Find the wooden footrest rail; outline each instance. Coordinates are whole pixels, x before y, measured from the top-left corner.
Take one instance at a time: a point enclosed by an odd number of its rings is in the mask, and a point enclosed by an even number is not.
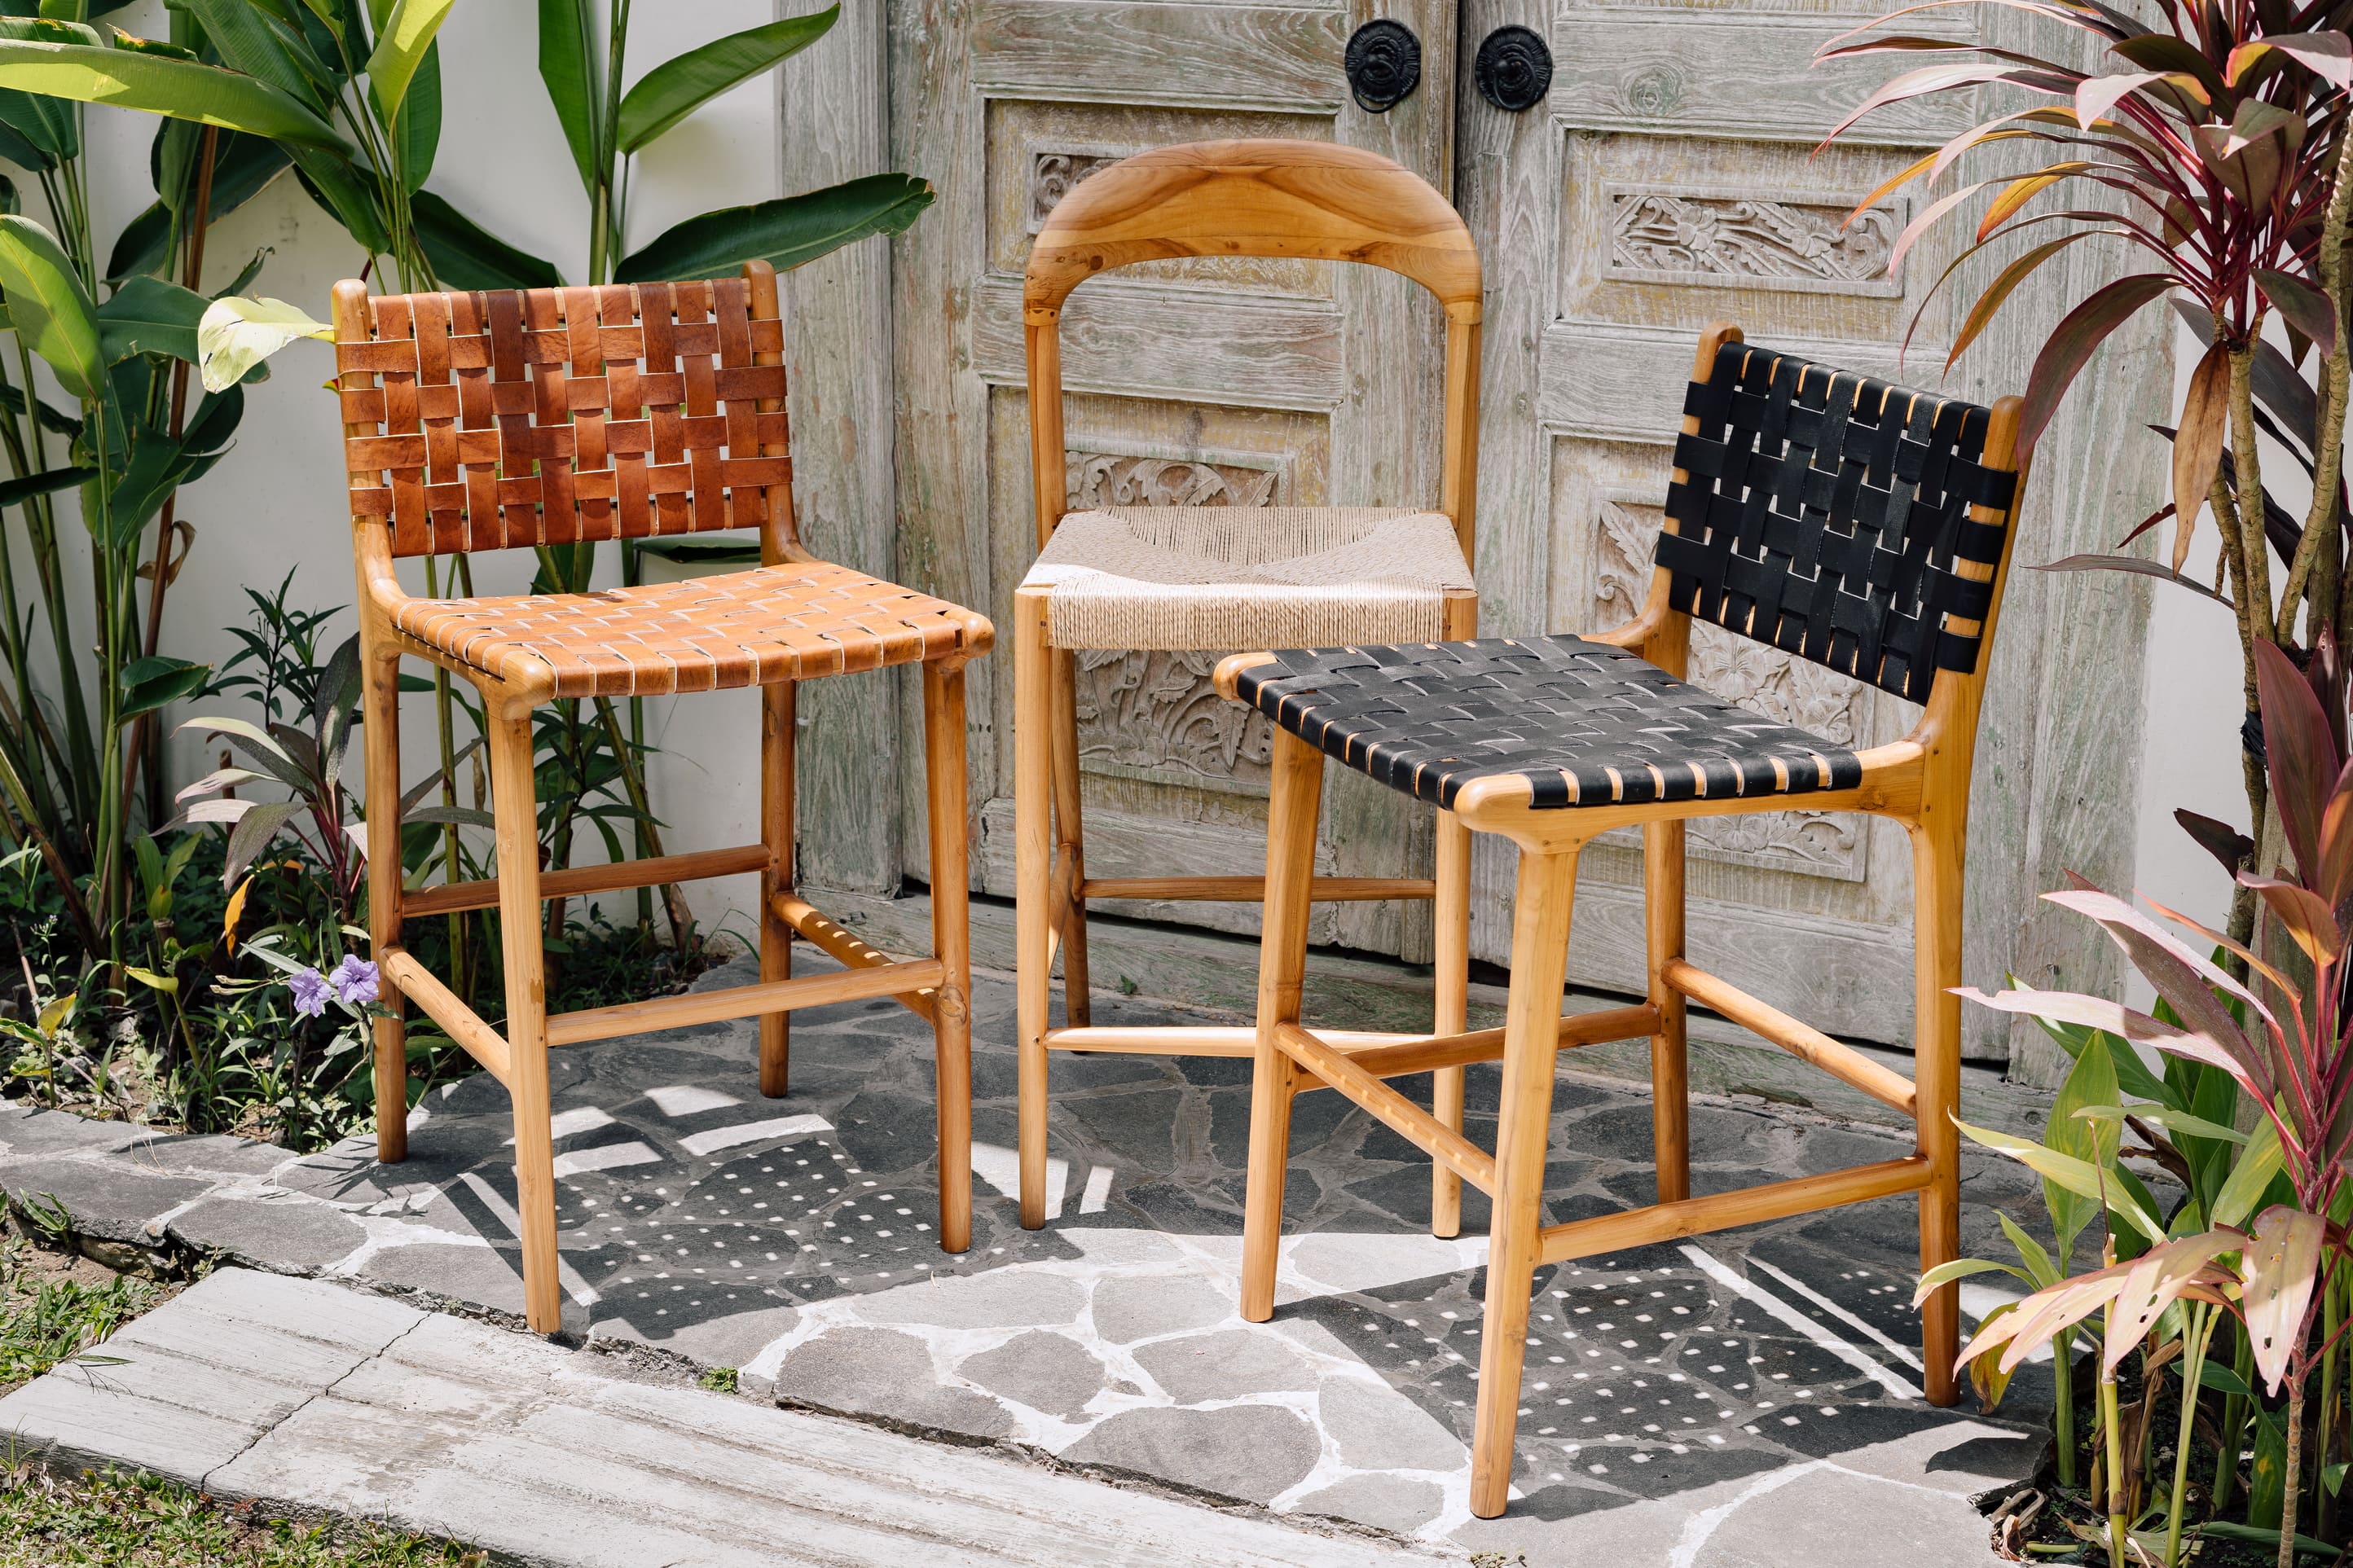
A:
[[[886,961],[834,973],[755,984],[548,1016],[545,1021],[547,1044],[554,1047],[632,1034],[881,996],[904,997],[937,987],[947,973],[939,959]],[[503,1083],[508,1080],[511,1054],[507,1041],[404,949],[387,949],[381,961],[396,987]]]
[[[1264,878],[1249,876],[1215,877],[1088,879],[1080,884],[1079,896],[1089,900],[1113,899],[1198,901],[1264,902]],[[1313,883],[1309,902],[1434,900],[1435,881],[1430,879],[1316,878]]]
[[[1255,1051],[1256,1031],[1252,1026],[1091,1026],[1049,1029],[1042,1039],[1049,1049],[1240,1058],[1250,1058]],[[1347,1054],[1418,1043],[1425,1037],[1414,1034],[1318,1030],[1317,1037]]]
[[[1932,1181],[1929,1159],[1916,1155],[1730,1192],[1661,1203],[1620,1213],[1598,1215],[1539,1230],[1539,1262],[1549,1264],[1729,1228],[1921,1189]]]
[[[772,901],[776,913],[803,938],[852,970],[872,970],[893,966],[901,962],[868,944],[793,893],[780,893]],[[935,1022],[935,991],[925,989],[892,993],[892,998],[928,1021]]]
[[[769,851],[762,845],[750,845],[543,872],[540,878],[540,897],[543,900],[764,871],[769,866]],[[494,879],[403,890],[400,900],[401,914],[408,919],[497,906],[500,887]]]
[[[1704,1005],[1853,1088],[1917,1120],[1917,1092],[1913,1081],[1682,959],[1670,959],[1660,969],[1661,981],[1691,1000]]]
[[[379,966],[406,998],[413,1002],[504,1086],[511,1083],[511,1054],[506,1039],[478,1016],[422,963],[403,949],[395,947],[379,953]]]

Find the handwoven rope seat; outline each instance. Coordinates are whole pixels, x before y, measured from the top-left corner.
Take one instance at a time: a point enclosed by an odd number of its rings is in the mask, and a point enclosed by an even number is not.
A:
[[[1445,595],[1472,591],[1472,578],[1451,522],[1443,513],[1406,509],[1344,508],[1134,507],[1081,511],[1063,517],[1022,585],[1050,588],[1049,637],[1063,648],[1213,649],[1433,639],[1441,636]]]
[[[1852,752],[1728,703],[1662,670],[1631,651],[1568,636],[1282,652],[1239,676],[1238,693],[1274,721],[1346,765],[1421,800],[1451,809],[1460,788],[1473,778],[1525,775],[1538,808],[1797,794],[1856,785],[1862,767]]]
[[[810,562],[701,578],[590,593],[445,600],[417,598],[397,605],[392,619],[400,631],[488,675],[527,681],[540,666],[554,672],[554,697],[628,696],[726,689],[869,669],[941,658],[963,647],[981,619],[970,611],[839,565]]]

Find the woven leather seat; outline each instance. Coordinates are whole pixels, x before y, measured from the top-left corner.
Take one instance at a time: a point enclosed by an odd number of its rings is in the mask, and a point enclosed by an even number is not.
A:
[[[884,668],[948,656],[987,637],[986,621],[972,611],[830,563],[810,562],[683,581],[590,593],[402,602],[394,612],[393,622],[406,635],[486,675],[527,682],[543,668],[553,672],[555,697],[629,696],[726,689]]]
[[[1446,809],[1471,779],[1507,775],[1528,777],[1537,808],[1784,795],[1855,786],[1862,766],[1852,752],[1723,701],[1620,647],[1562,637],[1283,652],[1238,677],[1237,693],[1285,730],[1381,783]]]
[[[1136,507],[1075,512],[1063,517],[1022,584],[1025,589],[1050,589],[1049,637],[1055,647],[1188,649],[1304,646],[1339,641],[1426,641],[1441,636],[1445,594],[1472,592],[1473,583],[1451,520],[1440,512],[1408,509],[1322,508]]]

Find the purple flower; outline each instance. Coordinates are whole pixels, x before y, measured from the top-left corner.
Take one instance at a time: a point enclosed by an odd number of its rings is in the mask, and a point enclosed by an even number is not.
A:
[[[375,1002],[379,994],[379,973],[376,963],[347,953],[325,980],[340,1000],[351,1007]]]
[[[287,983],[292,994],[295,1010],[299,1017],[317,1017],[324,1013],[331,983],[314,967],[306,966],[291,974]]]

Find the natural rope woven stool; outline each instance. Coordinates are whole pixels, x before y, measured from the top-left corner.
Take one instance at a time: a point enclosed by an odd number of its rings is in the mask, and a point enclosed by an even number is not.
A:
[[[1901,1193],[1918,1193],[1923,1270],[1957,1254],[1957,1131],[1963,839],[1985,662],[2016,521],[2018,398],[1981,409],[1745,346],[1737,328],[1715,326],[1702,337],[1648,603],[1637,620],[1611,634],[1234,655],[1219,667],[1219,689],[1276,721],[1240,1310],[1251,1321],[1272,1316],[1292,1097],[1333,1087],[1492,1196],[1493,1215],[1472,1453],[1472,1508],[1482,1518],[1502,1513],[1508,1497],[1533,1276],[1538,1266]],[[1519,846],[1506,1026],[1344,1055],[1298,1023],[1319,779],[1324,754]],[[1779,810],[1801,794],[1809,809],[1862,810],[1904,823],[1915,851],[1915,1081],[1907,1079],[1684,961],[1684,821],[1690,817]],[[1694,1000],[1915,1120],[1916,1153],[1871,1165],[1694,1198],[1690,1193],[1684,1013]],[[1556,1050],[1647,1035],[1652,1049],[1657,1204],[1548,1226],[1541,1213]],[[1771,644],[1927,706],[1907,739],[1856,752],[1722,702],[1683,680],[1694,617]],[[1560,1016],[1577,854],[1598,834],[1635,823],[1644,829],[1649,999],[1639,1006]],[[1385,1079],[1501,1058],[1504,1084],[1493,1156],[1388,1088]],[[1923,1308],[1926,1397],[1953,1403],[1957,1298],[1947,1284]]]
[[[333,311],[362,620],[370,932],[385,982],[374,1047],[379,1159],[406,1158],[404,997],[424,1011],[511,1091],[527,1321],[543,1334],[561,1326],[547,1050],[557,1046],[758,1014],[761,1092],[786,1093],[789,1009],[888,994],[935,1027],[942,1247],[956,1253],[970,1244],[970,1121],[964,665],[990,647],[991,625],[978,614],[814,558],[799,545],[791,500],[782,326],[773,268],[754,261],[738,278],[705,282],[371,298],[356,280],[336,286]],[[550,700],[752,688],[762,689],[761,843],[542,873],[538,853],[532,710]],[[796,682],[919,661],[923,678],[934,955],[902,963],[869,948],[800,899],[794,888]],[[736,874],[761,878],[761,982],[742,987],[547,1015],[541,933],[543,900]],[[400,847],[397,667],[403,654],[427,659],[473,683],[483,699],[498,855],[495,879],[404,889]],[[733,528],[758,528],[763,566],[734,574],[584,594],[443,600],[411,597],[394,575],[396,556],[565,544]],[[404,919],[481,908],[501,911],[508,1022],[492,1029],[401,944]],[[845,973],[791,979],[791,944],[797,934],[842,962]]]
[[[1045,1224],[1048,1051],[1051,1048],[1240,1056],[1252,1049],[1249,1028],[1092,1026],[1085,910],[1090,898],[1258,901],[1264,887],[1258,877],[1093,878],[1083,859],[1073,649],[1196,650],[1474,636],[1477,606],[1471,571],[1481,282],[1478,258],[1460,216],[1427,183],[1381,155],[1327,143],[1264,140],[1186,144],[1137,154],[1090,175],[1053,207],[1029,257],[1025,287],[1032,469],[1039,552],[1015,598],[1020,1217],[1025,1227]],[[1063,300],[1085,279],[1141,261],[1206,256],[1290,257],[1373,264],[1415,279],[1439,299],[1447,321],[1440,495],[1438,508],[1118,508],[1069,513],[1059,330]],[[1465,1026],[1468,977],[1469,837],[1451,816],[1440,815],[1432,879],[1317,878],[1315,900],[1435,900],[1435,1032],[1449,1035]],[[1443,1168],[1433,1173],[1433,1230],[1444,1237],[1459,1228],[1460,1182]],[[1440,1120],[1461,1126],[1461,1074],[1440,1071],[1434,1092]],[[1062,956],[1067,1028],[1050,1028],[1050,967]],[[1347,1049],[1412,1037],[1326,1033],[1324,1038]]]

